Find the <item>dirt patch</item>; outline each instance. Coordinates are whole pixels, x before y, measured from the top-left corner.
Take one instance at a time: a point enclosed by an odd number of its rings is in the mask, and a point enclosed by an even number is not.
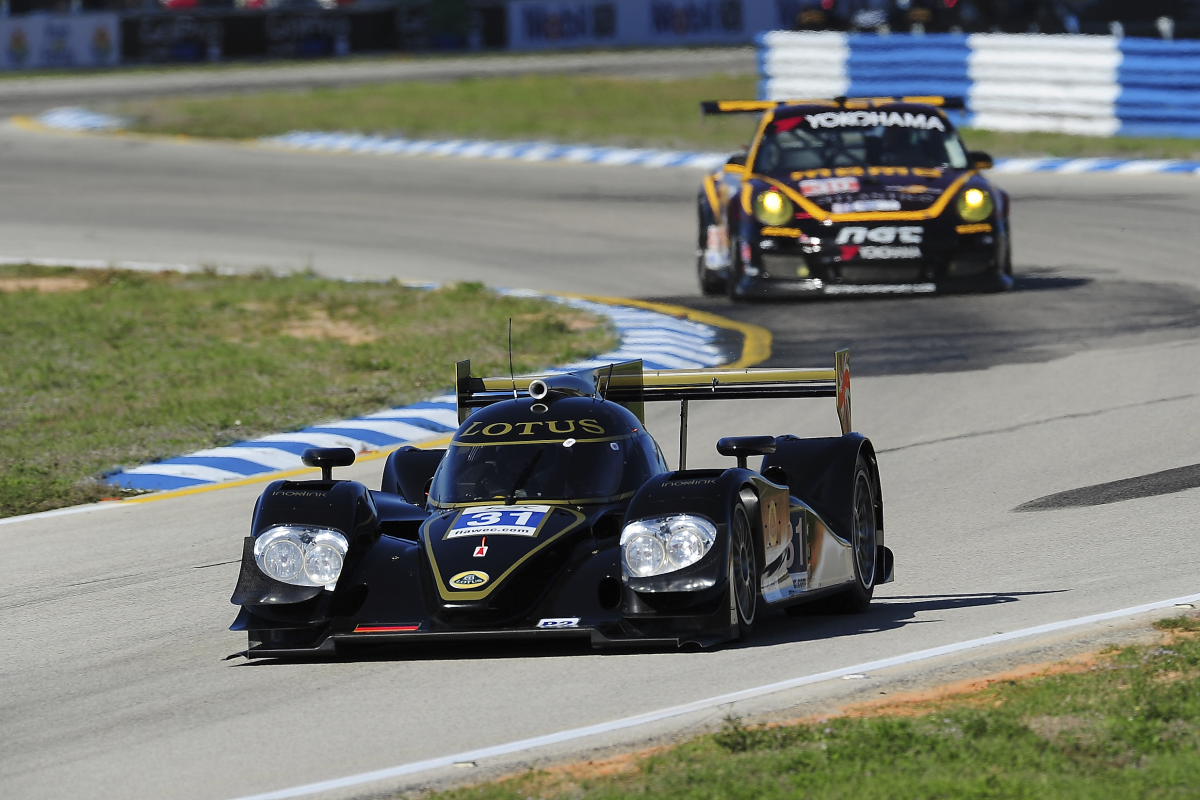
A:
[[[581,782],[609,777],[627,775],[635,773],[644,759],[671,748],[667,745],[661,745],[633,752],[618,754],[608,758],[592,759],[583,762],[555,765],[542,768],[536,772],[514,775],[509,778],[523,778],[521,790],[527,798],[563,797],[579,793]]]
[[[285,325],[282,332],[286,335],[302,339],[327,340],[335,340],[351,345],[370,343],[380,339],[379,333],[365,326],[359,325],[347,320],[334,320],[324,310],[313,312],[310,317],[300,320],[293,320]]]
[[[84,291],[92,286],[91,282],[81,277],[61,276],[48,276],[44,277],[6,277],[0,278],[0,292],[9,293],[23,291],[35,291],[41,293],[50,293]]]
[[[969,679],[924,690],[908,692],[851,705],[834,714],[822,717],[797,720],[787,724],[817,721],[839,716],[855,718],[879,716],[921,716],[948,702],[973,701],[982,706],[993,703],[993,699],[972,697],[997,684],[1057,675],[1082,673],[1099,667],[1108,657],[1102,653],[1086,653],[1062,661],[1024,666],[982,678]]]

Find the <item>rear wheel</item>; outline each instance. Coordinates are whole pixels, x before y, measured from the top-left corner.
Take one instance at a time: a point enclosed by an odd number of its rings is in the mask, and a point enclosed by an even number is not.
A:
[[[757,617],[760,577],[760,571],[752,537],[752,529],[743,504],[739,503],[733,509],[730,533],[729,582],[731,621],[736,627],[736,639],[740,641],[749,636],[753,629]]]
[[[829,598],[827,609],[834,613],[857,613],[867,610],[872,599],[877,571],[878,545],[878,532],[874,483],[872,475],[865,462],[860,455],[855,467],[853,483],[850,538],[853,550],[854,582],[848,589]]]

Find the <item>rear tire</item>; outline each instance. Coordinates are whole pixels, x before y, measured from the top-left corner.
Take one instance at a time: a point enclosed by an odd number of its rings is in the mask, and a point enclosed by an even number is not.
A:
[[[733,509],[730,532],[729,577],[729,593],[731,613],[731,622],[736,629],[735,640],[742,641],[752,633],[757,618],[761,573],[753,542],[751,525],[743,505],[739,502]]]
[[[830,597],[824,610],[841,614],[860,613],[867,610],[872,600],[877,572],[878,548],[878,528],[876,514],[875,484],[872,475],[861,454],[856,462],[853,481],[850,540],[853,548],[854,581],[848,589]]]

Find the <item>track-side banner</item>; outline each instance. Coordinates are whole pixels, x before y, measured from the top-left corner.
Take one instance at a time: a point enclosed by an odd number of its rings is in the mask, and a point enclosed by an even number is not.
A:
[[[761,31],[790,26],[792,20],[787,3],[765,2],[758,0],[515,0],[508,5],[509,48],[515,50],[536,50],[607,46],[662,46],[716,44],[749,44]]]
[[[36,14],[0,19],[0,69],[8,70],[115,66],[120,63],[120,27],[118,14],[113,13],[91,13],[70,15]]]

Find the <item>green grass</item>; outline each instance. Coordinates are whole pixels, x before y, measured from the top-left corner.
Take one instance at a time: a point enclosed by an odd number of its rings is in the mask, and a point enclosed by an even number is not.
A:
[[[616,339],[606,321],[550,302],[496,296],[477,284],[458,284],[435,291],[409,289],[396,284],[345,283],[305,274],[287,277],[74,270],[0,266],[0,340],[5,343],[0,386],[0,516],[38,511],[112,496],[114,489],[97,480],[103,473],[204,448],[391,407],[426,397],[453,385],[453,361],[471,357],[477,373],[507,373],[507,320],[512,317],[516,369],[529,370],[575,360],[610,348]]]
[[[343,130],[423,138],[456,137],[517,140],[530,139],[589,144],[731,151],[748,140],[755,126],[753,117],[702,118],[697,104],[704,99],[756,97],[757,81],[754,76],[718,74],[706,77],[663,80],[568,75],[478,78],[433,82],[414,81],[347,88],[249,93],[220,97],[179,97],[124,103],[114,111],[134,119],[134,131],[241,139],[275,135],[295,130]],[[1000,156],[1118,156],[1134,158],[1200,158],[1200,141],[1181,139],[1134,139],[969,130],[964,133],[970,147]]]
[[[599,777],[585,768],[534,771],[509,780],[435,795],[439,800],[524,800],[528,798],[698,800],[769,800],[869,798],[900,800],[1022,798],[1068,800],[1198,797],[1200,779],[1200,618],[1190,617],[1160,624],[1175,634],[1159,645],[1124,648],[1081,672],[998,683],[981,692],[917,708],[915,715],[880,715],[782,727],[748,727],[731,718],[719,732],[643,758],[619,774]]]

